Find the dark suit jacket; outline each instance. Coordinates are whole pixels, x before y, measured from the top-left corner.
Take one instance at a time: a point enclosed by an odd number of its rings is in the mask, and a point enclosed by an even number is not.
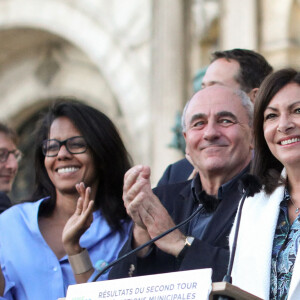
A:
[[[135,255],[131,255],[113,267],[109,275],[109,279],[127,277],[133,275],[145,275],[177,271],[178,270],[186,270],[206,268],[213,268],[213,281],[221,281],[226,273],[229,256],[228,237],[234,220],[241,194],[237,186],[238,182],[234,182],[236,186],[232,186],[232,193],[223,198],[205,229],[201,240],[196,237],[194,241],[187,251],[183,259],[180,261],[173,256],[163,252],[155,246],[147,257],[139,258]],[[191,181],[161,187],[154,189],[154,191],[168,211],[173,220],[177,224],[189,217],[199,204],[194,199],[191,187]],[[119,254],[120,257],[132,249],[132,237],[131,235]],[[180,228],[185,235],[189,235],[189,223]],[[193,180],[200,179],[198,177]]]
[[[187,181],[192,172],[194,168],[193,167],[188,161],[188,160],[184,158],[184,159],[180,160],[173,164],[169,165],[163,174],[157,185],[158,186],[159,186]]]
[[[11,207],[11,202],[9,198],[6,194],[7,193],[1,192],[0,193],[0,213],[1,213],[7,209],[7,208]]]

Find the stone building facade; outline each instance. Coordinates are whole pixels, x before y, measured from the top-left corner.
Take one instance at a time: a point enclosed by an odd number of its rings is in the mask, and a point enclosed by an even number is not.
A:
[[[168,146],[172,142],[175,114],[180,111],[193,92],[193,79],[197,71],[208,65],[211,51],[235,48],[247,48],[261,52],[276,69],[287,66],[300,67],[300,0],[94,0],[25,0],[1,0],[0,5],[0,119],[14,126],[21,136],[20,148],[24,151],[25,155],[15,187],[14,198],[18,200],[28,197],[32,183],[32,158],[33,128],[40,114],[57,96],[72,96],[103,111],[114,121],[136,163],[149,164],[152,169],[152,180],[154,186],[167,165],[182,157],[182,152]]]

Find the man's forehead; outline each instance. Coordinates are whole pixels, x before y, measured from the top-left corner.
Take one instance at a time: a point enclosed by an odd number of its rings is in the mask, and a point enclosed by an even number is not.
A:
[[[239,88],[240,86],[236,78],[239,72],[240,68],[240,66],[238,62],[234,60],[228,60],[224,58],[219,58],[210,64],[207,69],[202,81],[202,87],[205,87],[217,84],[228,86],[234,88]]]
[[[216,118],[227,116],[231,116],[237,118],[241,115],[240,110],[236,109],[235,108],[234,106],[228,107],[221,105],[207,105],[209,106],[199,108],[192,111],[188,114],[190,119],[197,117],[198,118],[207,118],[212,116]]]
[[[240,101],[239,96],[237,95],[235,90],[229,87],[225,86],[218,85],[214,85],[201,90],[194,95],[191,100],[190,105],[197,105],[201,104],[203,106],[220,105],[224,104],[225,105],[230,102],[239,103]]]
[[[246,114],[246,110],[243,106],[239,97],[233,89],[227,87],[221,86],[212,86],[200,91],[192,98],[189,106],[187,110],[187,115],[201,114],[208,115],[212,114],[217,115],[225,111],[230,112],[235,115],[239,115],[242,111]]]
[[[16,148],[16,146],[14,142],[10,136],[3,132],[0,132],[0,148]]]

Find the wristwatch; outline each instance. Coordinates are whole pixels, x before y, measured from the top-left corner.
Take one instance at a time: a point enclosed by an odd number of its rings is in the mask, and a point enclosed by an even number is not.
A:
[[[191,236],[186,236],[185,243],[185,248],[186,246],[190,247],[192,244],[195,238]]]
[[[185,241],[184,247],[183,248],[180,252],[177,257],[178,260],[182,260],[183,259],[188,248],[191,247],[192,244],[195,238],[191,236],[186,236]]]

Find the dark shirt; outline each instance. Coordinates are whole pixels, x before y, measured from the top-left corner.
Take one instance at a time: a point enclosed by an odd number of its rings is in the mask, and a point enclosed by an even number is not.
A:
[[[7,209],[7,208],[11,207],[11,202],[9,198],[6,193],[2,192],[0,192],[0,213],[1,213]]]
[[[190,223],[188,234],[197,238],[201,239],[207,225],[211,220],[218,205],[219,205],[223,198],[230,199],[231,195],[234,193],[235,189],[239,189],[239,180],[245,172],[242,172],[232,179],[221,186],[218,190],[218,194],[217,198],[211,197],[209,198],[208,203],[203,203],[203,199],[201,199],[202,191],[202,187],[199,176],[198,174],[197,176],[199,179],[196,179],[193,187],[192,187],[194,195],[195,201],[199,202],[203,206],[198,215],[191,220]]]

